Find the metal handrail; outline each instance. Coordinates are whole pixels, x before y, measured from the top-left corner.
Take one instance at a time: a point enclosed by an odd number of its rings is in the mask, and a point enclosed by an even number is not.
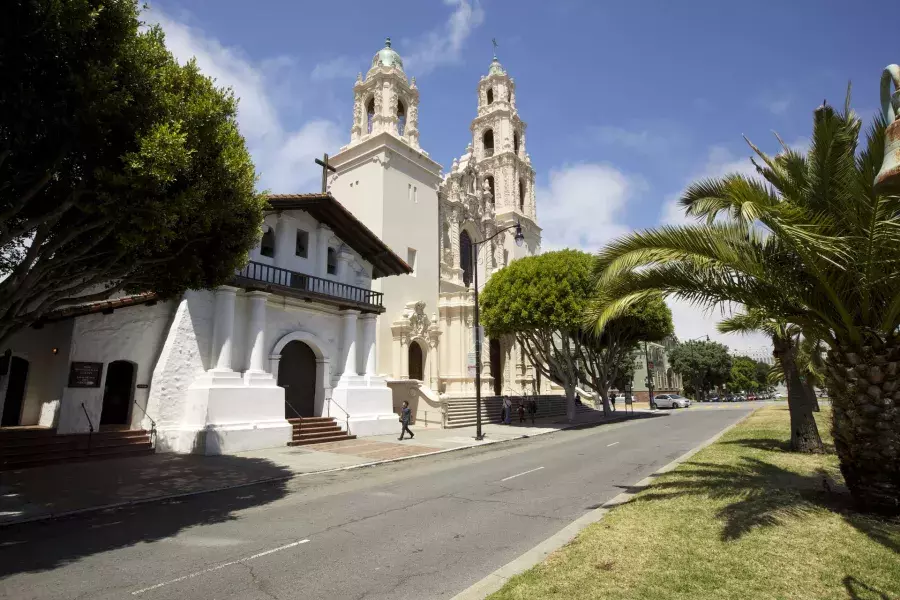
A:
[[[379,308],[383,307],[383,293],[339,282],[281,268],[253,261],[249,261],[247,265],[238,271],[235,275],[251,280],[296,290],[350,301]]]
[[[349,413],[342,407],[338,404],[334,403],[345,415],[345,421],[346,431],[348,435],[350,434],[349,421]],[[330,417],[330,407],[334,402],[332,398],[328,398],[328,417]]]
[[[156,425],[155,421],[151,418],[144,408],[139,405],[135,399],[133,399],[133,405],[140,409],[151,423],[150,437],[151,439],[151,447],[155,449],[157,432]]]
[[[83,412],[85,415],[89,425],[89,431],[88,444],[86,453],[90,455],[92,435],[94,431],[94,427],[83,402],[82,401],[81,405]]]

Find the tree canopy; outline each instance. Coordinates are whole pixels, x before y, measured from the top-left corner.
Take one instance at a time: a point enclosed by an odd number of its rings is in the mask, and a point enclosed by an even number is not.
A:
[[[105,298],[117,292],[156,292],[165,297],[193,288],[215,287],[230,278],[256,243],[266,199],[255,190],[256,172],[236,122],[236,98],[200,72],[195,62],[180,66],[166,48],[160,27],[141,28],[136,0],[9,0],[0,10],[0,218],[0,340],[60,306]]]
[[[738,356],[733,358],[731,367],[727,382],[728,390],[734,392],[754,392],[759,390],[759,383],[756,377],[757,371],[757,362],[750,358],[745,356]]]
[[[732,358],[729,354],[727,346],[716,342],[700,340],[681,342],[674,347],[669,354],[669,362],[673,370],[691,383],[691,387],[701,393],[708,391],[715,386],[723,385],[728,379],[731,372]]]

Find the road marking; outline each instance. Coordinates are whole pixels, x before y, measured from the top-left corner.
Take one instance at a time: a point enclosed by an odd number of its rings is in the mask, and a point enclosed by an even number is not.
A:
[[[620,442],[613,442],[615,443],[608,444],[607,447],[610,447],[615,445],[619,443]]]
[[[196,572],[171,580],[132,592],[133,597],[152,590],[176,583],[227,567],[240,563],[258,558],[307,543],[311,540],[305,539],[255,554],[248,557],[225,563]]]
[[[543,466],[537,468],[505,478],[499,481],[503,482],[526,474],[528,474],[544,468]]]

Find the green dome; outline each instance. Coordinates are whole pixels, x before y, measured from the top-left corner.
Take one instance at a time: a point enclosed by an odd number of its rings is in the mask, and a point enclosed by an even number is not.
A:
[[[489,75],[505,75],[505,71],[502,66],[499,62],[496,56],[494,56],[493,60],[489,68]]]
[[[380,66],[395,67],[402,71],[403,71],[403,61],[399,54],[394,51],[391,47],[391,39],[388,37],[385,42],[385,47],[375,54],[372,61],[372,67],[374,68]]]

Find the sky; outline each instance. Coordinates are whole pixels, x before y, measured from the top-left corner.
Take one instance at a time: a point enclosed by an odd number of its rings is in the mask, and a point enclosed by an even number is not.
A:
[[[355,74],[365,72],[388,35],[420,89],[419,124],[421,146],[447,170],[471,140],[469,125],[476,112],[476,86],[492,60],[492,38],[498,39],[498,58],[516,82],[519,115],[528,124],[526,142],[536,173],[537,210],[545,250],[568,247],[597,252],[606,242],[629,231],[685,221],[675,202],[689,182],[734,172],[753,173],[745,136],[770,153],[779,149],[773,131],[794,148],[806,148],[814,108],[824,101],[842,106],[849,82],[853,83],[853,108],[868,121],[877,113],[880,70],[900,58],[895,28],[881,26],[890,3],[861,0],[850,5],[834,0],[761,0],[752,3],[715,0],[600,1],[596,0],[400,0],[317,2],[302,0],[152,0],[143,20],[163,26],[169,48],[181,62],[195,56],[202,70],[239,96],[239,123],[260,174],[260,186],[275,193],[297,193],[317,190],[320,173],[313,160],[324,152],[332,154],[349,141]],[[677,334],[682,340],[708,335],[736,350],[767,345],[765,336],[721,335],[714,328],[722,312],[706,313],[681,301],[670,300]]]

